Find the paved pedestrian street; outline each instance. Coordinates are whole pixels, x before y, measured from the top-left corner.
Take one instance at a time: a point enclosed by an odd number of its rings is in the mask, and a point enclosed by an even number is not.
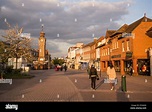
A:
[[[56,71],[53,69],[49,69],[51,70],[31,70],[30,73],[36,76],[30,79],[12,79],[12,84],[6,83],[1,83],[0,86],[0,102],[135,102],[139,103],[144,102],[151,102],[152,100],[152,77],[150,76],[132,76],[126,75],[126,87],[127,91],[123,92],[121,88],[121,77],[120,73],[117,73],[118,80],[118,84],[116,85],[115,90],[111,91],[108,83],[104,83],[104,78],[106,78],[106,73],[101,73],[101,76],[99,80],[97,80],[96,85],[96,90],[92,90],[90,87],[90,80],[86,71],[87,70],[76,70],[70,69],[66,71],[68,72],[60,71]]]
[[[6,83],[1,83],[0,90],[0,101],[69,101],[101,101],[106,101],[111,102],[123,101],[127,102],[132,101],[142,101],[151,102],[152,100],[152,77],[148,76],[133,76],[131,77],[127,75],[126,78],[126,87],[127,91],[123,92],[121,89],[121,75],[117,72],[118,82],[114,91],[111,91],[108,83],[104,83],[104,79],[107,75],[105,73],[101,73],[101,75],[100,80],[97,80],[96,89],[95,91],[90,88],[90,80],[86,71],[84,70],[73,70],[69,69],[67,72],[61,71],[55,71],[52,69],[50,70],[34,70],[30,73],[35,75],[35,77],[30,79],[14,79],[12,80],[12,84]]]

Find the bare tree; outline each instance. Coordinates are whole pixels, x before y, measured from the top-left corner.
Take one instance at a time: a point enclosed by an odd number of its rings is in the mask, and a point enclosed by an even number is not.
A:
[[[2,35],[3,39],[4,37],[4,41],[7,45],[7,47],[5,49],[6,53],[8,53],[7,56],[11,58],[15,58],[16,60],[16,67],[15,67],[17,70],[17,65],[19,57],[20,58],[25,58],[27,60],[31,60],[32,56],[31,58],[32,54],[31,56],[31,38],[23,37],[21,36],[23,32],[23,28],[19,28],[18,25],[13,26],[15,27],[11,27],[11,25],[6,22],[8,26],[8,30],[5,31],[5,35]]]
[[[6,58],[7,56],[5,52],[5,48],[6,44],[5,46],[4,42],[1,41],[0,44],[1,48],[0,46],[0,63],[5,63],[6,62]]]

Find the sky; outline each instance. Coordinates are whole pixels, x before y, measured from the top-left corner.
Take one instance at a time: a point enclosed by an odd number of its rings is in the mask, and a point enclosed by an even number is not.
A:
[[[44,25],[43,30],[45,32],[46,44],[46,48],[50,53],[52,58],[57,57],[66,57],[68,53],[68,47],[75,46],[78,42],[82,43],[87,44],[93,41],[94,37],[99,38],[102,36],[105,36],[106,30],[116,30],[124,24],[130,24],[143,17],[145,12],[147,17],[152,19],[152,0],[0,0],[0,40],[2,34],[7,28],[6,21],[13,26],[18,25],[19,27],[23,27],[23,33],[30,33],[32,40],[32,47],[38,50],[38,40],[42,27],[40,26]]]

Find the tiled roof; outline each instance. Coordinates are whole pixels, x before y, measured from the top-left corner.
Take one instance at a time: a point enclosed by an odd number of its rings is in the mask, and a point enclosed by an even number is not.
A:
[[[125,32],[127,33],[131,33],[141,22],[152,22],[152,19],[148,18],[144,15],[145,16],[140,19],[136,21],[129,25]]]
[[[98,42],[102,41],[104,38],[104,36],[102,36],[96,41]]]
[[[129,25],[125,24],[122,26],[116,31],[114,33],[110,35],[111,37],[117,34],[125,32]]]
[[[115,30],[107,30],[106,33],[105,38],[109,37],[111,35],[115,32],[117,31]]]
[[[98,46],[97,45],[96,49],[106,45],[107,44],[102,44]]]
[[[95,42],[90,42],[92,43],[89,43],[83,46],[83,48],[89,46],[93,45]]]

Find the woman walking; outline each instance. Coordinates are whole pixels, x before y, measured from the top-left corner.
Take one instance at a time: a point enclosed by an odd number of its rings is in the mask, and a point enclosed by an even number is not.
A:
[[[107,70],[107,74],[109,77],[109,79],[110,83],[109,81],[111,89],[112,90],[114,90],[115,86],[116,76],[116,72],[112,63],[113,62],[110,62],[108,67]]]

